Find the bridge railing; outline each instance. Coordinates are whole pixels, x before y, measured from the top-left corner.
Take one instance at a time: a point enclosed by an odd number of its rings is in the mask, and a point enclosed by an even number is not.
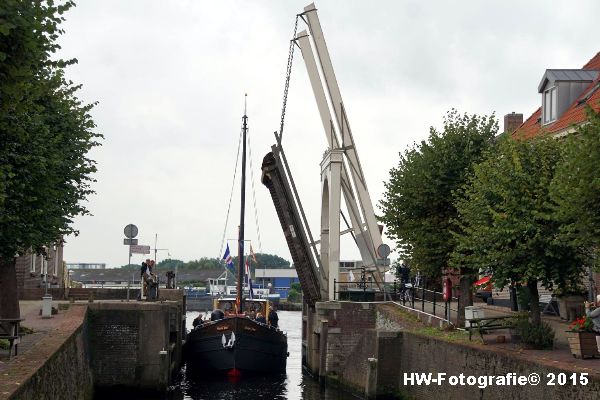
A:
[[[367,301],[376,301],[391,300],[410,308],[434,315],[451,323],[456,324],[458,319],[458,304],[459,298],[455,296],[451,296],[448,300],[444,300],[444,293],[425,288],[424,283],[419,286],[409,283],[403,283],[396,281],[385,284],[384,291],[379,290],[375,282],[369,281],[340,281],[334,280],[334,300]]]

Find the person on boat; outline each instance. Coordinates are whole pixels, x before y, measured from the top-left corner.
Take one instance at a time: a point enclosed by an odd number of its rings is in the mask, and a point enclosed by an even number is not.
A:
[[[267,324],[267,322],[265,318],[261,312],[259,312],[256,314],[256,318],[255,321],[259,323],[266,324]]]
[[[276,305],[272,304],[271,309],[269,312],[268,317],[268,322],[271,327],[278,328],[278,317],[276,309]]]
[[[197,326],[201,326],[204,322],[203,317],[202,319],[202,314],[200,314],[194,319],[192,324],[195,329]]]
[[[223,311],[219,309],[212,310],[210,320],[213,321],[217,321],[223,319],[225,315]]]

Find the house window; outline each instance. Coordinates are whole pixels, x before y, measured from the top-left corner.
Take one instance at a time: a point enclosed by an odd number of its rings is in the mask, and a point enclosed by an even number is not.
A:
[[[546,124],[555,121],[557,116],[557,90],[556,86],[544,91],[543,98],[543,123]]]
[[[36,269],[36,255],[37,254],[33,253],[31,255],[31,260],[30,271],[31,273],[35,273]]]

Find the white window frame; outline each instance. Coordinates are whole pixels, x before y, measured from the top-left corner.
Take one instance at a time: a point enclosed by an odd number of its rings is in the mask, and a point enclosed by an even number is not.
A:
[[[57,245],[54,250],[54,271],[53,276],[56,277],[58,276],[58,251],[59,247]]]
[[[542,115],[543,125],[548,124],[556,121],[557,117],[557,86],[554,86],[545,90],[544,91],[542,97]],[[549,99],[550,103],[551,104],[547,104]]]
[[[31,255],[30,272],[31,273],[35,273],[36,271],[36,253],[32,252]]]

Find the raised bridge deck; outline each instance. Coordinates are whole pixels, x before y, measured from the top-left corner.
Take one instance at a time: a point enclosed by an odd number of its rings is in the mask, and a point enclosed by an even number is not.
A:
[[[269,190],[287,242],[302,289],[305,301],[311,305],[322,299],[322,287],[320,275],[317,265],[319,256],[309,242],[310,234],[309,228],[303,224],[299,200],[292,191],[293,181],[291,174],[285,165],[285,157],[276,144],[269,153],[264,157],[262,165],[262,182]]]

